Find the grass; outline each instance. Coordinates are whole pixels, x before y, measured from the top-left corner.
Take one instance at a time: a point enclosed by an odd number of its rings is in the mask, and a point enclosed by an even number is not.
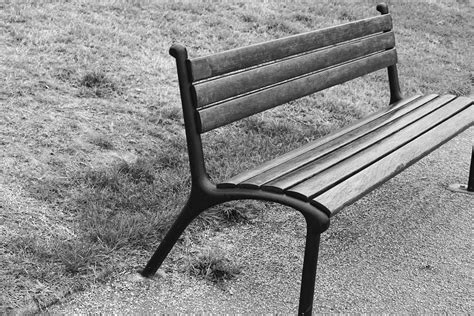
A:
[[[1,66],[0,165],[1,254],[2,312],[33,303],[41,308],[53,303],[66,294],[105,280],[124,271],[135,271],[141,268],[184,202],[189,188],[189,176],[174,62],[166,52],[173,41],[187,46],[191,56],[197,56],[349,21],[377,14],[372,1],[348,2],[266,2],[234,1],[220,2],[162,1],[36,2],[21,0],[0,5],[2,55]],[[387,101],[386,74],[382,71],[336,88],[325,91],[206,134],[203,138],[209,172],[214,179],[220,180],[334,130],[384,105]],[[469,43],[473,36],[473,14],[468,1],[407,1],[391,3],[399,52],[399,70],[403,93],[407,95],[432,92],[465,95],[472,93],[473,74]],[[251,202],[218,207],[197,221],[196,231],[247,221],[256,208]],[[191,270],[212,279],[211,271],[235,271],[222,254],[190,253]]]
[[[117,85],[110,79],[109,79],[105,73],[93,71],[85,74],[82,78],[79,83],[82,88],[79,93],[79,96],[84,97],[97,97],[102,98],[109,97],[118,91]]]
[[[192,253],[187,254],[183,259],[182,268],[185,272],[195,276],[201,277],[211,282],[219,284],[223,284],[223,282],[231,280],[241,273],[241,268],[226,257],[225,250],[218,248],[212,248],[208,246],[194,249]]]

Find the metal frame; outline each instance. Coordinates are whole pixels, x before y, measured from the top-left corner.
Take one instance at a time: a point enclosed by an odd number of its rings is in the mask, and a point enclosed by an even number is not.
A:
[[[468,179],[468,183],[466,184],[461,184],[457,183],[449,185],[448,189],[454,192],[459,193],[463,193],[467,194],[472,195],[474,196],[474,146],[473,144],[472,149],[470,167]]]
[[[173,45],[170,50],[170,54],[176,59],[185,126],[191,174],[191,191],[186,204],[181,211],[178,217],[141,273],[145,277],[153,276],[185,229],[197,216],[210,207],[226,202],[234,200],[250,199],[276,202],[293,208],[301,212],[307,222],[307,231],[305,253],[301,288],[299,314],[311,314],[313,298],[320,234],[329,227],[329,220],[328,211],[321,205],[319,209],[309,203],[289,196],[266,191],[234,188],[230,189],[217,188],[210,180],[205,168],[201,139],[195,120],[195,109],[192,101],[191,88],[191,82],[186,62],[188,58],[186,49],[180,45]]]
[[[315,206],[301,200],[282,194],[258,190],[235,188],[218,188],[211,181],[206,171],[201,139],[196,121],[196,110],[193,103],[191,88],[192,82],[187,62],[188,58],[185,46],[175,44],[170,49],[170,53],[176,60],[185,127],[191,175],[191,191],[187,201],[174,223],[141,273],[145,278],[154,275],[178,239],[189,224],[200,214],[210,207],[229,201],[236,200],[250,199],[276,202],[291,207],[300,212],[304,216],[307,226],[306,242],[301,284],[298,314],[310,315],[312,310],[317,263],[320,239],[320,234],[328,228],[330,221],[329,216],[330,212],[322,205]],[[400,91],[396,65],[388,67],[388,72],[391,96],[390,104],[402,99]],[[379,4],[376,9],[383,14],[388,14],[388,7],[384,4]]]
[[[394,103],[403,99],[403,97],[400,88],[398,76],[398,72],[396,64],[391,66],[387,67],[388,73],[390,92],[390,104]],[[376,10],[380,12],[382,15],[389,14],[389,12],[388,5],[384,3],[381,3],[376,6]]]
[[[474,193],[474,144],[472,147],[471,161],[470,164],[470,170],[468,180],[467,189],[465,189],[469,192],[470,192]]]

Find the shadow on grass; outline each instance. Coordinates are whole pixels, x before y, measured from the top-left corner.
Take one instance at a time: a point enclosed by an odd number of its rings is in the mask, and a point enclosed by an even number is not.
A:
[[[115,254],[121,251],[135,251],[140,250],[144,253],[151,252],[166,232],[184,203],[190,184],[185,158],[171,153],[151,158],[142,158],[130,163],[121,161],[102,169],[87,169],[77,172],[66,180],[52,179],[39,181],[30,187],[31,194],[35,197],[64,208],[76,224],[75,229],[76,239],[63,241],[53,240],[47,242],[26,236],[18,239],[15,246],[34,260],[44,262],[40,266],[49,268],[38,275],[29,275],[30,279],[45,280],[50,278],[49,273],[54,273],[72,278],[76,276],[90,277],[98,281],[117,269],[116,264],[122,254]],[[240,206],[224,205],[212,209],[198,217],[192,229],[198,230],[213,226],[231,225],[235,223],[249,221],[249,215],[254,209],[251,202]],[[206,272],[205,278],[218,279],[230,279],[223,271],[221,276],[219,270],[227,270],[225,260],[212,261],[215,256],[202,257],[196,253],[196,258],[189,258],[195,263],[192,271],[210,269],[218,274],[211,276]],[[208,267],[198,267],[198,262]]]

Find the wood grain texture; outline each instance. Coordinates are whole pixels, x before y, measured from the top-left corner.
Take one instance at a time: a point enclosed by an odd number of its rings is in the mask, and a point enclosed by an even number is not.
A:
[[[391,116],[395,116],[398,112],[402,111],[407,107],[411,107],[415,101],[415,106],[423,104],[436,97],[437,95],[433,94],[422,97],[418,96],[414,96],[407,98],[358,121],[353,124],[342,129],[336,132],[306,144],[285,154],[261,164],[251,169],[245,171],[223,182],[218,184],[218,187],[225,188],[234,187],[241,183],[245,182],[252,183],[248,180],[276,167],[287,161],[299,156],[313,149],[323,145],[335,145],[339,143],[353,139],[354,135],[358,135],[369,126],[376,126]]]
[[[306,54],[296,56],[292,58],[286,59],[270,64],[245,71],[196,84],[194,86],[194,91],[196,102],[196,107],[201,107],[271,85],[276,84],[282,81],[313,72],[377,52],[386,50],[395,46],[395,40],[393,32],[386,32],[355,41],[345,43],[337,46],[319,50]]]
[[[344,180],[374,163],[380,159],[408,143],[412,141],[421,147],[425,147],[423,143],[416,140],[416,138],[427,132],[432,128],[448,119],[469,106],[472,101],[468,98],[458,98],[453,101],[417,121],[398,132],[385,138],[381,141],[375,143],[368,147],[364,151],[356,153],[349,158],[341,161],[330,168],[325,170],[286,190],[287,194],[301,198],[312,198],[323,193]],[[468,119],[472,122],[474,116]],[[451,121],[456,122],[456,120]]]
[[[275,86],[219,104],[208,108],[198,109],[198,116],[202,133],[209,131],[213,129],[233,122],[276,106],[330,87],[364,75],[371,72],[393,65],[397,62],[397,57],[395,49],[391,49],[386,51],[378,53],[332,68],[294,79]]]
[[[471,100],[471,106],[448,120],[435,127],[415,140],[403,146],[397,150],[372,164],[346,180],[320,195],[314,198],[314,202],[320,203],[326,206],[332,212],[331,216],[335,214],[345,206],[350,204],[382,184],[422,158],[466,129],[474,125],[474,107]]]
[[[234,49],[218,53],[212,55],[189,60],[189,66],[192,75],[193,81],[196,81],[224,74],[268,62],[327,46],[376,33],[391,30],[392,26],[392,20],[390,15],[382,15],[340,25],[300,34],[275,40]]]
[[[381,118],[364,126],[364,129],[360,129],[356,135],[349,134],[342,138],[337,142],[328,143],[308,151],[301,155],[283,163],[277,167],[262,173],[238,185],[246,188],[246,183],[250,183],[255,186],[262,186],[263,190],[278,191],[282,191],[325,169],[330,167],[338,162],[351,156],[371,145],[398,131],[447,103],[456,97],[452,96],[444,96],[429,102],[429,98],[422,99],[425,103],[415,102],[390,116]]]

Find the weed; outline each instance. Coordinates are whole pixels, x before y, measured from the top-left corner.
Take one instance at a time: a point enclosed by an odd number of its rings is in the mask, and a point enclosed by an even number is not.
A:
[[[89,138],[89,142],[103,149],[109,150],[114,148],[113,144],[110,139],[109,139],[104,135],[94,134],[96,135],[91,135]]]
[[[302,13],[296,13],[293,15],[293,19],[300,22],[305,23],[303,24],[311,25],[312,21],[312,17],[310,15]]]
[[[268,20],[270,21],[266,24],[267,31],[271,33],[277,34],[277,36],[281,36],[281,34],[295,34],[300,32],[301,30],[293,23],[292,23],[285,21],[281,21],[273,18],[273,19]]]
[[[79,91],[79,96],[84,97],[94,97],[103,98],[111,96],[120,92],[117,86],[104,72],[94,72],[96,71],[85,74],[79,82],[81,87],[84,87]]]
[[[216,283],[220,283],[224,281],[232,279],[241,273],[241,268],[233,262],[225,257],[224,251],[218,248],[205,247],[199,249],[191,254],[186,263],[184,269],[192,275],[201,277],[209,281]]]
[[[241,20],[245,23],[253,23],[258,21],[259,20],[258,17],[251,13],[247,13],[247,12],[240,16]]]
[[[231,202],[222,204],[218,206],[212,208],[208,210],[204,213],[198,218],[205,226],[210,227],[222,227],[235,225],[237,223],[250,223],[257,213],[259,209],[256,201],[245,201],[241,203]]]
[[[240,210],[242,209],[232,208],[224,208],[222,211],[223,216],[227,221],[235,223],[242,222],[247,222],[249,218],[245,211]]]
[[[354,21],[358,19],[356,15],[355,17],[353,14],[346,11],[345,11],[340,14],[339,19],[345,21]]]
[[[182,119],[182,113],[180,108],[176,107],[171,107],[173,108],[166,108],[161,111],[163,118],[166,119],[178,122]]]

